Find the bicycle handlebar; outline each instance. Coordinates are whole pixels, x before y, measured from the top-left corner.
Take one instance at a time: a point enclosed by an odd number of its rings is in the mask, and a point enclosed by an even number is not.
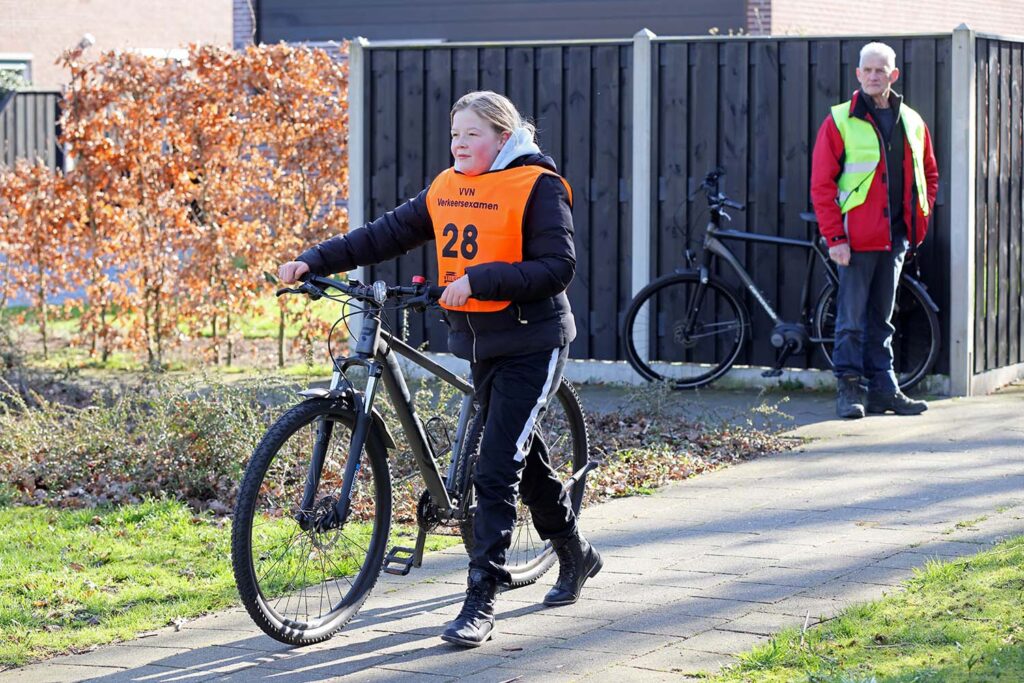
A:
[[[700,186],[690,197],[692,200],[702,190],[705,192],[709,206],[714,210],[721,211],[723,207],[727,207],[742,211],[745,211],[745,205],[728,198],[719,188],[719,180],[726,175],[726,171],[718,166],[715,170],[708,172]]]
[[[305,294],[314,300],[327,296],[326,289],[334,289],[355,299],[382,304],[388,299],[403,298],[408,305],[425,307],[436,303],[446,289],[424,282],[415,282],[410,286],[388,286],[382,281],[378,281],[368,286],[353,280],[347,283],[331,278],[306,273],[299,277],[301,284],[297,287],[285,287],[277,289],[275,296],[281,296],[285,294]]]

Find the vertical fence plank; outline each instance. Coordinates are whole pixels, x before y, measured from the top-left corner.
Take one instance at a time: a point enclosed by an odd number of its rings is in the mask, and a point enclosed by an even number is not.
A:
[[[459,48],[454,50],[453,59],[453,80],[452,84],[453,90],[453,101],[472,91],[479,89],[479,50],[475,48]]]
[[[632,132],[633,126],[633,105],[632,46],[617,46],[618,60],[617,77],[619,81],[619,111],[621,112],[617,134],[618,142],[618,170],[616,180],[616,194],[618,198],[618,217],[619,234],[617,295],[614,301],[615,307],[612,320],[615,351],[611,359],[623,358],[625,354],[620,334],[626,310],[632,298],[633,255],[632,236],[633,229],[650,231],[653,227],[649,220],[643,225],[633,226],[632,208],[633,194],[630,190],[633,186],[632,164],[633,148]],[[654,193],[647,193],[647,196],[637,198],[649,207]]]
[[[505,49],[497,47],[488,47],[480,49],[479,58],[480,77],[478,87],[482,90],[490,90],[506,95],[507,84],[506,77]],[[517,106],[523,106],[518,102],[513,100]]]
[[[989,93],[987,105],[988,147],[986,151],[988,162],[986,176],[988,217],[987,215],[986,302],[987,309],[986,324],[985,370],[997,368],[998,326],[998,310],[999,216],[998,176],[999,162],[998,154],[999,146],[999,92],[998,41],[989,41],[986,59],[988,66],[988,83]]]
[[[398,113],[398,163],[396,204],[416,196],[425,186],[424,160],[427,137],[425,128],[424,65],[424,53],[419,50],[404,50],[398,54],[399,68],[398,101],[402,103]],[[415,250],[399,259],[396,284],[408,284],[414,275],[426,275],[426,262],[432,260],[429,248]],[[409,342],[418,347],[426,338],[426,316],[408,313],[405,317]]]
[[[997,192],[999,204],[998,221],[999,225],[998,268],[998,290],[996,367],[1004,367],[1009,364],[1008,355],[1010,346],[1009,331],[1009,294],[1010,290],[1009,267],[1010,223],[1010,132],[1011,126],[1010,89],[1010,52],[1008,43],[1001,41],[997,55],[999,75],[998,139],[999,137]]]
[[[943,342],[941,349],[947,350],[952,347],[951,327],[953,287],[957,285],[946,275],[952,272],[951,261],[953,238],[951,227],[952,149],[952,127],[953,95],[950,88],[940,85],[952,83],[952,38],[942,38],[936,41],[935,56],[935,109],[929,122],[940,178],[938,197],[930,221],[930,228],[923,265],[925,280],[934,298],[940,307],[939,319]],[[940,355],[934,370],[940,373],[950,373],[950,355],[944,351],[940,351]],[[966,188],[960,187],[957,191],[966,193]]]
[[[719,42],[691,43],[689,58],[690,67],[689,88],[689,101],[691,105],[689,116],[689,138],[691,142],[688,158],[689,174],[689,187],[692,191],[699,187],[706,173],[718,167],[718,123],[719,89],[718,58]],[[670,335],[663,334],[659,336],[659,344],[667,347],[658,350],[662,357],[671,358],[677,357],[673,352],[674,344]],[[707,201],[701,191],[689,205],[688,215],[693,216],[705,210]],[[697,239],[702,239],[704,225],[702,220],[692,227],[696,232]],[[663,325],[661,319],[667,315],[665,303],[659,302],[659,328]],[[711,357],[695,354],[693,360],[697,362],[711,362]]]
[[[575,276],[568,293],[576,322],[577,337],[570,348],[574,358],[593,358],[591,323],[591,293],[592,281],[589,255],[592,250],[591,227],[591,139],[594,128],[591,124],[592,85],[591,48],[582,46],[571,46],[565,50],[564,95],[565,175],[572,180],[574,191],[574,219],[577,259]]]
[[[975,314],[974,373],[978,374],[986,370],[986,336],[988,309],[987,304],[987,283],[988,201],[987,180],[989,164],[988,147],[988,103],[989,97],[988,40],[978,39],[976,43],[975,63],[977,87],[977,98],[975,116],[977,123],[976,156],[976,203],[975,207],[976,225],[975,260]]]
[[[810,47],[807,41],[784,41],[779,44],[779,115],[780,176],[777,188],[779,203],[778,215],[781,223],[780,236],[803,240],[817,232],[816,228],[800,219],[800,213],[806,210],[808,202],[810,155],[819,126],[828,114],[828,109],[820,110],[810,108],[809,78],[810,66]],[[778,288],[781,310],[785,318],[795,320],[800,315],[798,297],[792,293],[799,292],[802,285],[806,263],[805,256],[794,249],[779,249],[778,254]],[[812,354],[810,360],[814,363],[823,363],[823,358]]]
[[[779,236],[781,229],[779,222],[779,147],[780,143],[779,96],[779,43],[762,41],[751,44],[751,61],[753,69],[750,81],[750,168],[751,190],[748,194],[747,213],[751,231]],[[782,296],[778,284],[778,267],[783,249],[770,245],[750,245],[750,274],[780,315],[795,320],[800,313],[795,305],[786,306],[788,297]],[[766,339],[772,325],[766,316],[756,316],[752,322],[752,332],[755,339]],[[753,363],[770,364],[774,359],[773,349],[763,343],[754,345]]]
[[[1011,237],[1009,256],[1010,286],[1008,293],[1009,299],[1009,364],[1024,362],[1024,339],[1021,334],[1024,329],[1021,317],[1024,312],[1024,271],[1022,267],[1022,240],[1024,236],[1024,217],[1022,207],[1022,186],[1024,175],[1021,171],[1024,167],[1024,139],[1024,107],[1022,87],[1022,54],[1024,44],[1012,45],[1010,94],[1011,110],[1011,147],[1009,168],[1010,188],[1010,221],[1009,226]]]
[[[370,132],[371,206],[367,220],[373,220],[397,205],[397,145],[398,141],[397,50],[370,50],[369,54],[370,60],[370,83],[372,103],[371,116],[368,126]],[[394,283],[398,275],[397,260],[393,260],[372,266],[368,280],[382,279]],[[394,325],[394,315],[387,318]]]
[[[440,172],[451,165],[449,112],[456,98],[452,90],[452,51],[448,49],[427,50],[425,64],[426,71],[425,114],[426,155],[424,184],[428,183]],[[447,328],[439,319],[440,314],[429,312],[424,316],[427,320],[426,338],[431,351],[447,351]],[[425,257],[425,274],[431,282],[439,282],[436,260],[432,253]],[[426,250],[434,249],[434,245],[427,245]]]
[[[507,95],[516,105],[522,113],[534,119],[538,118],[535,102],[535,88],[536,72],[534,47],[518,47],[508,49],[506,53],[506,79],[505,90]]]
[[[535,113],[540,147],[554,159],[561,173],[566,174],[565,161],[563,121],[564,113],[564,106],[562,94],[563,66],[563,50],[558,47],[538,48],[534,65],[536,97],[532,108]],[[575,191],[575,179],[565,176]]]
[[[655,46],[657,67],[655,82],[657,107],[656,144],[658,188],[656,223],[656,234],[652,236],[653,275],[657,277],[669,273],[684,264],[683,254],[688,247],[695,250],[699,248],[699,235],[689,233],[690,225],[687,209],[687,156],[688,142],[687,113],[689,109],[688,90],[688,46],[684,43],[663,43]],[[687,245],[687,236],[692,243]]]
[[[617,46],[598,46],[593,49],[593,104],[594,128],[602,133],[594,138],[593,179],[592,187],[593,211],[592,241],[597,245],[617,245],[619,240],[618,211],[619,146],[617,133],[620,119],[619,78],[619,55]],[[612,359],[616,357],[617,341],[617,249],[596,248],[590,250],[591,286],[591,328],[593,357],[599,359]]]

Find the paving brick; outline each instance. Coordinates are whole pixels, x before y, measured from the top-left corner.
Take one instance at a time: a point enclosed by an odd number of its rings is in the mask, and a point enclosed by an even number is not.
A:
[[[680,644],[682,648],[727,655],[740,652],[744,652],[767,641],[767,637],[762,635],[728,630],[712,629],[686,639]]]
[[[727,619],[688,615],[675,609],[670,606],[641,613],[615,622],[611,630],[632,633],[642,633],[669,636],[677,638],[686,638],[724,623]]]
[[[736,661],[734,657],[708,652],[699,651],[685,648],[679,645],[669,645],[653,652],[633,659],[629,662],[629,666],[638,668],[684,675],[693,675],[716,672],[723,667],[731,664]]]
[[[629,657],[618,652],[588,651],[584,655],[580,651],[563,648],[560,644],[525,652],[513,662],[505,663],[502,667],[513,667],[517,670],[528,670],[548,672],[575,677],[597,672],[619,663]]]
[[[717,630],[728,630],[763,635],[771,635],[791,627],[802,627],[806,621],[810,627],[820,622],[817,618],[809,618],[791,615],[767,612],[751,612],[719,626]]]
[[[597,629],[585,634],[569,638],[559,643],[557,647],[575,650],[619,653],[632,656],[642,655],[669,644],[682,642],[682,638],[674,636],[657,635],[648,633],[632,633],[619,630]],[[578,656],[587,656],[582,654]]]

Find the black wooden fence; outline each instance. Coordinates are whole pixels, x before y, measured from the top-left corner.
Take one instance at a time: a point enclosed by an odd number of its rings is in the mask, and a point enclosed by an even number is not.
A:
[[[1024,265],[1022,261],[1022,184],[1024,180],[1024,160],[1022,156],[1022,131],[1024,124],[1022,109],[1022,58],[1024,43],[978,37],[975,45],[977,150],[976,154],[975,257],[974,373],[979,373],[1024,362],[1024,302]]]
[[[630,299],[629,163],[631,152],[631,43],[622,41],[579,45],[487,47],[374,48],[368,51],[366,91],[366,171],[368,180],[365,208],[367,218],[378,216],[421,191],[437,173],[451,165],[449,109],[460,95],[478,88],[505,92],[537,125],[542,148],[552,156],[573,187],[578,272],[569,292],[579,332],[571,352],[576,358],[619,359],[618,323]],[[436,263],[430,246],[373,269],[372,276],[406,283],[413,274],[426,274],[436,282]],[[425,326],[415,317],[407,334],[414,344],[428,339],[432,351],[446,350],[446,331],[437,320]]]
[[[372,47],[367,51],[366,128],[367,218],[377,216],[421,190],[437,172],[450,165],[447,116],[451,103],[466,91],[485,87],[504,92],[538,124],[541,147],[552,155],[574,188],[578,275],[569,291],[580,334],[571,351],[573,357],[609,360],[624,358],[617,330],[632,293],[631,157],[632,153],[632,43],[596,43],[567,45],[451,47]],[[814,229],[798,218],[809,207],[810,152],[819,126],[832,105],[846,99],[856,86],[854,72],[864,38],[656,39],[653,46],[652,164],[651,225],[638,227],[651,232],[651,276],[657,276],[681,265],[688,225],[694,241],[703,225],[702,203],[685,200],[707,171],[721,164],[728,172],[725,188],[731,196],[750,205],[747,213],[734,213],[734,226],[768,234],[805,237]],[[949,213],[947,208],[950,125],[950,35],[880,38],[894,47],[902,74],[898,87],[931,127],[942,180],[930,237],[919,258],[922,274],[940,308],[948,309]],[[785,318],[796,320],[806,253],[752,244],[740,258]],[[372,276],[405,281],[415,273],[433,274],[433,256],[424,249],[372,271]],[[770,320],[755,311],[753,339],[738,362],[766,365],[774,359],[774,351],[766,342]],[[413,342],[429,339],[431,350],[444,350],[444,329],[438,324],[416,324],[408,331]],[[823,368],[824,359],[815,353],[802,362]],[[949,363],[944,355],[935,370],[945,372]],[[943,318],[944,339],[949,327]]]
[[[855,70],[865,38],[790,39],[708,40],[663,39],[655,44],[654,148],[658,186],[653,220],[657,234],[652,237],[652,276],[668,273],[678,266],[688,235],[693,249],[698,249],[706,216],[703,196],[690,203],[685,200],[707,171],[720,164],[727,172],[725,187],[727,194],[747,204],[747,212],[731,212],[733,228],[798,239],[814,238],[816,227],[801,220],[798,214],[811,209],[809,195],[811,153],[818,129],[832,106],[848,98],[857,87]],[[931,294],[943,310],[948,310],[949,216],[947,201],[949,172],[950,36],[879,39],[894,47],[901,76],[896,88],[927,122],[932,133],[940,174],[940,189],[928,239],[920,253],[920,269]],[[730,245],[784,320],[798,320],[807,253],[801,249],[734,243]],[[747,306],[752,312],[752,338],[739,362],[770,366],[776,352],[766,341],[772,324],[748,295]],[[825,367],[819,353],[803,360],[811,367]],[[943,354],[935,371],[946,372],[949,360]],[[943,339],[948,339],[947,319],[943,319]]]
[[[59,133],[58,126],[61,95],[57,92],[20,91],[0,98],[0,165],[12,167],[17,159],[35,160],[40,159],[52,169],[63,166],[63,151],[57,141]]]

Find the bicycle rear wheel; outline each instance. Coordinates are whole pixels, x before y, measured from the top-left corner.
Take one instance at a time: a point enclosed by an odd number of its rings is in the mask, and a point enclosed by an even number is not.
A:
[[[317,531],[316,521],[323,521],[333,508],[342,483],[355,414],[329,400],[309,400],[288,411],[270,428],[255,451],[246,470],[237,500],[232,531],[232,559],[236,584],[247,611],[264,632],[279,641],[294,645],[312,644],[328,639],[357,613],[379,576],[387,543],[391,517],[391,486],[385,447],[376,431],[371,429],[353,487],[351,513],[343,526]],[[301,510],[304,487],[318,430],[329,423],[331,431],[319,485],[311,510]],[[299,526],[300,512],[305,512],[310,523]]]
[[[552,469],[563,483],[589,462],[589,439],[583,411],[578,395],[571,384],[564,378],[535,432],[534,438],[541,438],[547,449]],[[557,560],[550,543],[540,538],[534,528],[529,509],[520,499],[517,505],[517,520],[510,547],[506,554],[506,567],[512,578],[512,587],[520,587],[533,583],[549,569]],[[573,485],[569,500],[575,514],[579,518],[585,492],[586,476]],[[459,527],[468,552],[473,548],[473,521],[471,517]],[[475,464],[475,455],[469,466]]]
[[[724,375],[734,363],[742,348],[748,326],[747,311],[727,288],[712,280],[702,287],[697,273],[682,273],[659,278],[640,291],[631,303],[626,315],[623,334],[627,360],[636,371],[648,380],[666,382],[676,389],[691,389],[707,385]],[[692,329],[686,329],[690,311],[694,311]]]
[[[897,287],[896,298],[892,321],[895,330],[892,342],[894,371],[901,391],[909,391],[924,379],[934,366],[940,350],[940,334],[938,316],[919,290],[902,277]],[[836,288],[829,282],[820,294],[815,308],[814,331],[816,337],[827,340],[819,344],[827,361],[832,365],[832,360],[836,313],[835,302]]]

